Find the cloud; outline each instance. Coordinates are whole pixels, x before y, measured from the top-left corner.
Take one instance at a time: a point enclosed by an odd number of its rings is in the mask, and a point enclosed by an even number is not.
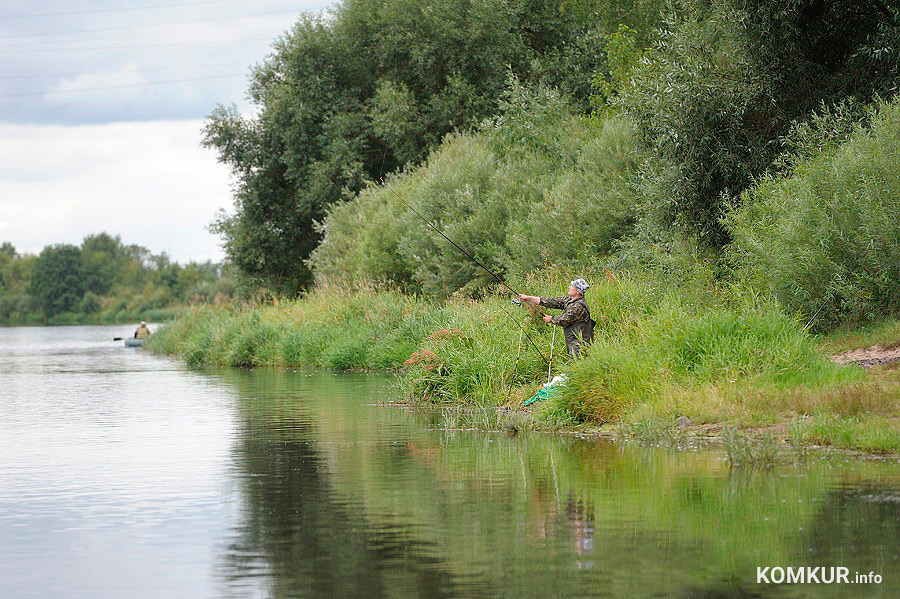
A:
[[[89,90],[100,87],[135,85],[147,84],[148,80],[139,73],[136,64],[128,63],[113,71],[94,71],[83,73],[73,78],[65,78],[48,90],[48,96],[56,95],[61,92],[75,92]]]
[[[250,66],[260,61],[271,52],[271,43],[295,24],[302,10],[319,10],[334,3],[327,0],[300,0],[286,6],[283,0],[263,0],[252,4],[223,2],[199,6],[187,4],[154,10],[127,10],[128,5],[147,7],[147,1],[130,0],[117,3],[122,12],[97,11],[65,17],[0,20],[0,112],[6,122],[76,124],[168,119],[194,119],[206,117],[217,103],[240,103],[245,94]],[[11,14],[55,13],[75,10],[66,1],[50,0],[37,9],[35,3],[15,2],[3,12]],[[84,91],[100,87],[112,89]]]
[[[231,206],[230,179],[227,168],[217,162],[213,152],[200,147],[202,120],[133,122],[80,126],[51,126],[0,124],[0,221],[8,225],[0,229],[0,241],[10,241],[21,251],[35,253],[52,243],[79,243],[85,235],[102,231],[120,235],[124,242],[142,245],[155,252],[165,251],[178,261],[222,259],[218,238],[205,229],[219,209]]]
[[[161,100],[161,91],[151,86],[149,80],[141,74],[135,64],[130,63],[113,70],[101,70],[86,72],[70,78],[64,78],[49,87],[44,97],[47,104],[60,106],[89,107],[90,112],[96,114],[106,114],[121,107],[123,103],[127,103],[131,110],[144,110],[151,109]]]

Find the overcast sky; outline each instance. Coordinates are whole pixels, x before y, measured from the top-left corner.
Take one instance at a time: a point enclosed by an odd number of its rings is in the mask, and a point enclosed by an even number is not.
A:
[[[0,6],[0,241],[10,241],[21,252],[35,253],[52,243],[79,243],[85,235],[102,231],[120,235],[124,243],[138,243],[157,253],[164,251],[180,262],[223,258],[218,238],[205,229],[220,208],[232,209],[228,169],[216,162],[215,152],[199,147],[201,125],[216,104],[235,104],[247,111],[244,95],[249,68],[267,55],[272,41],[294,23],[302,11],[319,12],[335,3],[331,0],[47,0],[43,2],[4,0]]]

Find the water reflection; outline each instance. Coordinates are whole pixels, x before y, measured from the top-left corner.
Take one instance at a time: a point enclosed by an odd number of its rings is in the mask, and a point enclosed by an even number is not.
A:
[[[112,345],[109,327],[70,327],[51,329],[0,329],[0,597],[649,597],[900,597],[896,575],[900,570],[900,469],[896,463],[830,462],[764,472],[729,471],[721,453],[664,451],[561,436],[438,431],[428,414],[377,405],[396,396],[387,377],[358,375],[339,376],[275,370],[196,372],[170,360]],[[879,585],[757,585],[757,566],[840,566],[885,577]]]
[[[899,479],[895,464],[818,464],[775,472],[730,472],[720,454],[704,452],[676,453],[592,441],[536,435],[515,438],[481,433],[451,433],[427,428],[429,417],[396,408],[373,408],[370,404],[391,397],[390,385],[380,377],[313,375],[268,371],[219,373],[239,391],[242,430],[235,463],[240,465],[246,510],[222,568],[235,589],[257,576],[267,577],[271,596],[462,596],[757,597],[846,596],[846,587],[756,585],[756,566],[844,565],[854,571],[898,571],[898,504],[890,500],[850,500],[855,497],[895,496]],[[888,575],[881,586],[856,587],[859,596],[890,597],[898,588]]]
[[[263,576],[268,579],[268,592],[275,597],[376,597],[393,595],[397,589],[416,589],[416,594],[439,597],[456,595],[445,564],[432,555],[436,553],[427,541],[418,540],[403,522],[382,522],[377,527],[368,522],[364,507],[352,495],[335,488],[334,450],[347,444],[353,433],[346,430],[341,438],[322,436],[321,423],[310,413],[322,408],[319,402],[339,405],[345,402],[348,385],[357,393],[370,395],[373,380],[362,378],[337,382],[325,375],[310,380],[301,376],[287,377],[270,372],[227,373],[226,377],[242,388],[240,411],[243,416],[241,436],[234,461],[242,479],[245,503],[242,522],[226,552],[225,572],[236,596],[244,596],[243,580]],[[335,412],[330,427],[354,417],[350,413]],[[372,439],[361,439],[363,445]]]

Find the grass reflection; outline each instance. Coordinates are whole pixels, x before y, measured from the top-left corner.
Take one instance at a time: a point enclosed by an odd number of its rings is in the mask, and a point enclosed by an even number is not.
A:
[[[393,391],[387,378],[361,375],[342,376],[267,370],[216,373],[237,387],[240,428],[234,456],[244,490],[245,525],[227,553],[229,575],[236,581],[255,572],[241,556],[256,556],[270,578],[272,596],[431,596],[740,596],[840,596],[846,588],[817,586],[767,587],[755,584],[756,566],[842,565],[858,571],[897,571],[900,528],[897,499],[900,477],[896,464],[832,461],[764,471],[731,471],[721,452],[680,452],[538,434],[509,435],[435,429],[427,415],[395,407],[376,407],[371,404],[390,400]],[[864,589],[871,597],[892,596],[896,587],[887,584]]]

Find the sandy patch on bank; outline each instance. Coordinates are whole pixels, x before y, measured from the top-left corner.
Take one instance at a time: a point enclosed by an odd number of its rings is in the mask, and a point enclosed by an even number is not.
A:
[[[893,362],[900,361],[900,343],[885,345],[876,345],[866,348],[859,348],[831,356],[832,360],[840,364],[856,364],[866,368],[882,364],[888,364]]]

